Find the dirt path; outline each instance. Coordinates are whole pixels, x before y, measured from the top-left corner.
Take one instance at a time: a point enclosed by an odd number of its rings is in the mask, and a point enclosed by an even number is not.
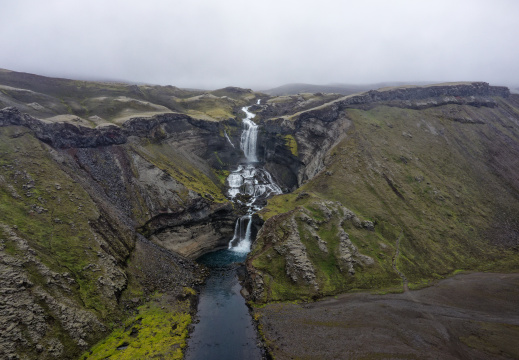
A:
[[[519,274],[500,274],[474,273],[454,276],[428,288],[399,294],[375,295],[363,293],[357,294],[346,294],[309,304],[272,304],[256,310],[261,316],[260,321],[263,333],[269,341],[276,359],[479,359],[519,359]]]

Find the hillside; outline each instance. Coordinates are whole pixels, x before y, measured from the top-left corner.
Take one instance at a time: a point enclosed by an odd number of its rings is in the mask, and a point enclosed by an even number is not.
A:
[[[214,91],[186,90],[171,86],[141,85],[83,81],[46,77],[0,69],[0,107],[15,106],[21,111],[39,118],[57,122],[66,121],[92,127],[105,123],[121,124],[132,117],[150,117],[154,115],[173,112],[188,114],[196,118],[211,120],[220,120],[235,117],[240,108],[255,98],[251,90],[241,89],[231,87]]]
[[[2,70],[0,74],[0,264],[2,301],[0,347],[1,357],[34,359],[71,358],[91,359],[156,356],[181,359],[192,318],[198,288],[207,272],[192,259],[226,246],[233,235],[236,218],[244,212],[226,198],[227,176],[243,159],[240,143],[243,113],[239,108],[249,105],[258,125],[258,158],[285,193],[269,199],[266,207],[254,217],[256,239],[247,260],[243,292],[256,310],[267,346],[277,359],[305,355],[281,352],[281,343],[292,349],[293,337],[278,342],[271,329],[286,326],[276,316],[306,317],[298,305],[276,308],[275,302],[315,300],[350,292],[396,293],[423,288],[462,271],[518,272],[519,262],[519,96],[506,89],[479,82],[390,87],[347,95],[319,93],[273,96],[233,87],[208,92],[183,90],[170,86],[134,85],[56,79]],[[488,328],[505,338],[515,335],[516,327],[512,322],[493,326]],[[489,347],[471,338],[463,343],[481,347],[486,355]],[[316,320],[309,331],[325,325]],[[501,308],[508,309],[506,296]]]

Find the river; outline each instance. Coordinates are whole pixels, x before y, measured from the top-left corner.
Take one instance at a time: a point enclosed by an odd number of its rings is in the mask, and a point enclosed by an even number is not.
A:
[[[248,111],[249,107],[243,107],[246,117],[243,121],[243,129],[240,141],[240,147],[244,154],[244,160],[228,177],[227,182],[229,189],[227,194],[228,198],[247,209],[246,214],[237,219],[233,238],[229,240],[229,248],[201,256],[197,261],[207,266],[211,272],[200,292],[197,316],[197,322],[188,342],[188,347],[185,358],[189,360],[251,360],[262,359],[262,351],[257,332],[244,298],[240,294],[241,286],[238,280],[237,269],[246,258],[251,246],[251,219],[253,214],[260,209],[268,197],[282,193],[281,189],[273,180],[271,175],[258,163],[257,152],[257,140],[258,126],[252,120],[255,115]]]

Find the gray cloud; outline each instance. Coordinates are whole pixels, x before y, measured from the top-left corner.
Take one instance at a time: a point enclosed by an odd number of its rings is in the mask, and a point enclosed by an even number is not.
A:
[[[100,79],[114,79],[189,87],[215,88],[230,85],[260,88],[291,82],[328,83],[369,83],[385,81],[439,81],[482,80],[497,84],[519,84],[519,49],[516,45],[519,34],[519,2],[514,0],[356,1],[322,0],[277,1],[221,0],[150,0],[146,1],[120,0],[77,0],[15,1],[3,0],[0,18],[0,67],[45,75]]]

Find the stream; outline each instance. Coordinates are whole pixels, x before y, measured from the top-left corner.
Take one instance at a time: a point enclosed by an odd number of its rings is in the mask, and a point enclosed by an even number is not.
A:
[[[251,249],[251,240],[252,215],[261,209],[268,197],[282,193],[281,189],[273,180],[270,174],[258,163],[257,152],[257,141],[258,125],[253,122],[254,114],[248,111],[249,107],[243,107],[246,117],[243,121],[243,128],[240,143],[245,159],[227,178],[229,189],[227,195],[235,204],[246,208],[246,214],[237,219],[233,238],[229,242],[228,248],[203,255],[196,261],[207,266],[211,271],[200,293],[197,315],[198,320],[190,337],[185,359],[194,360],[223,360],[262,359],[262,352],[257,332],[244,298],[240,293],[241,287],[238,278],[237,270]],[[231,140],[226,137],[233,147]]]

